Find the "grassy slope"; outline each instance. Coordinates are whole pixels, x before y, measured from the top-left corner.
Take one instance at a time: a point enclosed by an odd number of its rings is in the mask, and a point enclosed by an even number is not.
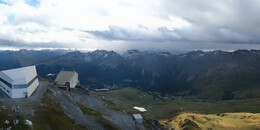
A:
[[[196,81],[192,89],[197,91],[195,93],[191,93],[191,91],[187,91],[186,96],[188,96],[194,98],[212,99],[216,100],[229,99],[245,99],[256,98],[260,98],[260,86],[259,88],[260,80],[260,73],[259,71],[246,68],[239,67],[226,74],[219,73],[215,73],[211,75]]]
[[[81,126],[77,125],[74,126],[74,121],[73,121],[68,117],[65,114],[61,108],[58,102],[54,101],[56,100],[51,97],[52,92],[51,91],[47,89],[47,91],[44,95],[41,102],[42,106],[36,106],[36,109],[35,116],[33,116],[31,120],[32,120],[33,124],[33,128],[38,130],[53,129],[73,129],[73,127],[77,128],[78,129],[83,129]]]
[[[103,118],[102,114],[90,108],[84,107],[82,104],[78,103],[77,104],[83,113],[88,115],[94,117],[96,122],[102,125],[105,129],[110,130],[116,130],[119,128],[117,128],[110,123],[109,121],[104,118]]]
[[[118,90],[114,90],[106,92],[95,92],[91,91],[90,94],[96,97],[104,102],[110,106],[111,108],[123,110],[133,113],[139,113],[137,110],[133,109],[133,106],[145,107],[148,111],[143,113],[142,114],[153,119],[161,120],[164,121],[170,119],[175,116],[182,112],[200,113],[205,114],[213,114],[233,112],[250,112],[255,113],[260,112],[260,99],[238,100],[233,100],[213,102],[200,102],[188,101],[176,99],[177,100],[169,99],[165,100],[165,102],[159,99],[153,97],[153,96],[146,93],[138,90],[134,88],[123,88]],[[233,118],[227,118],[227,122],[229,119],[232,123]],[[141,98],[140,95],[147,95]],[[105,99],[100,99],[103,95]],[[238,120],[233,120],[236,121]]]
[[[244,113],[229,113],[214,115],[216,114],[207,114],[209,115],[190,113],[181,113],[181,114],[174,118],[170,120],[161,120],[161,122],[166,128],[183,129],[187,128],[188,129],[197,129],[201,128],[202,129],[224,129],[229,130],[233,129],[240,130],[245,130],[243,129],[252,130],[259,129],[260,127],[259,120],[260,122],[260,114]]]
[[[142,114],[154,119],[159,119],[170,118],[177,115],[178,113],[183,111],[199,113],[207,114],[214,113],[238,112],[250,112],[255,113],[260,112],[260,99],[238,100],[232,100],[213,102],[199,102],[180,100],[178,98],[174,100],[170,99],[165,100],[165,102],[146,93],[138,90],[134,88],[123,88],[118,90],[114,90],[106,92],[95,92],[91,91],[90,94],[100,99],[99,97],[104,96],[105,99],[101,100],[113,108],[123,110],[134,113],[139,112],[133,108],[134,106],[145,107],[148,111]],[[144,97],[140,97],[140,95],[145,95]]]

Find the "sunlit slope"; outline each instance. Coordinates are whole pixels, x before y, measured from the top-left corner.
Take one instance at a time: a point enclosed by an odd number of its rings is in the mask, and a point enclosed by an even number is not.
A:
[[[181,113],[181,114],[169,120],[160,120],[160,122],[165,128],[184,129],[218,129],[233,130],[231,129],[240,130],[251,130],[260,129],[260,114],[244,113],[234,113],[214,114],[207,114],[209,115],[190,113]]]

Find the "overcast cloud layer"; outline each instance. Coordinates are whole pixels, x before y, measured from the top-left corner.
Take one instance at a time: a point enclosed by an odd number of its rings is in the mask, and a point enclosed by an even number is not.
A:
[[[260,0],[218,0],[214,1],[204,0],[0,0],[0,48],[70,48],[87,49],[91,50],[96,49],[111,49],[115,50],[136,49],[180,50],[205,49],[203,50],[220,49],[230,50],[237,49],[260,49]]]

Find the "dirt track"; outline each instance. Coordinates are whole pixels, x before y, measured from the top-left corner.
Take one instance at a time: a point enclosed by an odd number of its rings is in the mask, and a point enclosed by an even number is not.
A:
[[[79,102],[85,106],[93,109],[101,113],[105,119],[107,119],[112,124],[118,128],[123,130],[127,129],[128,130],[134,130],[135,128],[135,123],[133,119],[129,114],[121,112],[122,111],[116,111],[109,108],[101,102],[93,97],[78,89],[75,89],[71,91],[71,94],[74,100],[75,101]]]

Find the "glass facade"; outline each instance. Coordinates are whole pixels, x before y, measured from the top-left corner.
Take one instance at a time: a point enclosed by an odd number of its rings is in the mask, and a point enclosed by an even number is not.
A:
[[[8,82],[1,78],[0,77],[0,81],[9,87],[12,88],[12,85]]]
[[[18,85],[14,85],[13,88],[14,89],[27,88],[27,85],[25,84],[20,84]]]

